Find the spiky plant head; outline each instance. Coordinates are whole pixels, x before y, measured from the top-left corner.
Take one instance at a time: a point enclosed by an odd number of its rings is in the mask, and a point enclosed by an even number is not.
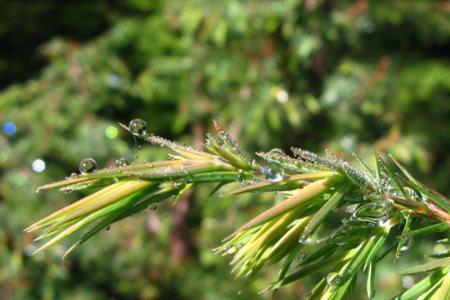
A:
[[[92,194],[38,221],[27,228],[27,232],[38,232],[37,240],[46,240],[35,252],[41,251],[71,236],[81,233],[81,237],[67,250],[65,256],[111,224],[174,196],[179,199],[186,191],[202,184],[215,184],[214,192],[227,186],[229,195],[237,198],[244,193],[282,193],[283,199],[242,225],[214,250],[218,253],[231,256],[232,272],[247,282],[266,266],[280,264],[279,274],[267,289],[274,290],[305,277],[321,273],[322,279],[311,292],[310,299],[341,299],[353,286],[359,273],[367,272],[367,297],[372,298],[375,293],[375,275],[377,263],[393,251],[396,258],[409,249],[414,238],[434,232],[447,232],[450,219],[450,203],[446,198],[423,185],[391,156],[390,161],[397,166],[399,173],[380,155],[376,155],[376,170],[371,170],[360,160],[360,170],[329,152],[324,156],[293,147],[291,157],[278,149],[265,153],[257,153],[258,161],[243,151],[235,140],[215,123],[216,133],[208,135],[203,150],[181,145],[149,133],[145,121],[133,120],[128,126],[121,125],[135,136],[148,142],[169,148],[172,153],[169,160],[143,163],[123,164],[99,170],[93,168],[64,180],[40,187],[38,191],[55,188],[67,191],[90,188],[96,190]],[[450,278],[448,274],[450,251],[438,255],[431,263],[405,270],[405,274],[431,272],[428,276],[396,298],[400,299],[415,299],[421,295],[437,299],[449,299]],[[337,211],[341,211],[342,224],[336,229],[324,228],[323,223]],[[426,225],[420,223],[415,220],[426,220]],[[92,166],[92,161],[82,165]],[[448,243],[447,239],[439,242]]]

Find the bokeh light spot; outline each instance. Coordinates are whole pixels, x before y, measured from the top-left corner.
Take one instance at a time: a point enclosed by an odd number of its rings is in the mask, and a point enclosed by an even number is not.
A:
[[[105,130],[105,136],[110,139],[115,139],[118,135],[118,129],[114,126],[108,126]]]
[[[6,135],[11,136],[15,134],[17,129],[16,125],[15,123],[11,121],[8,121],[4,123],[3,127],[3,131]]]
[[[46,164],[44,160],[40,159],[37,159],[32,162],[32,168],[34,172],[40,173],[46,170]]]

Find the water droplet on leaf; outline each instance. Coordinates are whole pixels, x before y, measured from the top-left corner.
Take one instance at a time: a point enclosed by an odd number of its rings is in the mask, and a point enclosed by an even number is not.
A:
[[[285,154],[285,153],[282,149],[278,148],[275,148],[270,151],[269,152],[269,156],[284,156]]]
[[[326,280],[328,285],[333,286],[337,286],[341,284],[342,282],[342,278],[338,273],[334,272],[328,274]]]
[[[148,129],[147,124],[144,120],[140,119],[132,119],[134,120],[130,121],[129,126],[128,126],[131,132],[134,136],[141,137],[146,136],[148,133]]]
[[[96,170],[97,168],[97,162],[92,158],[86,158],[81,161],[79,165],[79,171],[82,173],[90,173]]]
[[[355,212],[358,207],[358,204],[354,204],[352,205],[348,205],[346,208],[346,212],[352,214]]]
[[[130,163],[124,158],[119,158],[121,159],[117,159],[114,163],[115,166],[118,167],[124,167],[129,165]]]
[[[228,246],[226,249],[226,253],[230,255],[235,253],[237,251],[237,247],[232,245],[233,246]]]
[[[281,172],[278,172],[272,168],[267,166],[263,166],[261,169],[262,172],[265,178],[269,181],[274,182],[278,182],[283,180],[283,177]]]
[[[296,255],[296,259],[301,262],[302,261],[306,258],[307,254],[305,253],[307,252],[301,251]]]
[[[399,252],[407,252],[410,248],[412,244],[413,238],[412,240],[411,236],[407,236],[404,240],[402,245],[399,250],[401,251]]]
[[[298,242],[301,244],[311,244],[312,241],[311,238],[310,238],[306,235],[304,235],[302,234],[299,239]]]

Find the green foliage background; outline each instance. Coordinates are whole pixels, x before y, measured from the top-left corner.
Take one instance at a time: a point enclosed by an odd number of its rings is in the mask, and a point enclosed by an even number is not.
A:
[[[118,158],[146,160],[164,157],[164,150],[148,147],[136,147],[131,137],[121,129],[117,138],[108,138],[104,131],[137,117],[147,120],[153,133],[188,143],[197,143],[215,119],[251,151],[297,146],[318,152],[326,148],[351,160],[351,152],[356,152],[370,161],[374,150],[390,152],[406,165],[422,180],[445,195],[449,195],[450,155],[450,58],[450,6],[444,1],[333,1],[317,0],[295,1],[204,1],[83,1],[70,5],[42,0],[30,4],[20,1],[0,2],[0,125],[12,120],[18,127],[14,136],[0,134],[0,299],[269,299],[270,295],[256,293],[269,283],[274,274],[267,273],[245,288],[229,274],[228,259],[213,254],[211,250],[230,232],[274,200],[264,196],[228,198],[208,197],[209,189],[198,190],[189,215],[187,232],[194,246],[191,257],[181,262],[172,259],[168,251],[173,224],[171,203],[124,221],[96,237],[63,263],[59,259],[64,249],[62,245],[32,257],[32,238],[21,231],[28,225],[81,195],[52,192],[37,195],[33,192],[38,185],[66,176],[76,169],[80,159],[91,156],[103,167]],[[422,260],[427,246],[426,242],[415,245],[408,255],[395,262],[389,256],[380,272],[378,299],[387,299],[402,290],[402,278],[394,272],[409,262]],[[309,293],[309,282],[301,282],[280,291],[275,297],[279,299],[300,299]],[[31,163],[38,158],[44,159],[48,167],[44,173],[33,173]],[[356,292],[353,299],[363,299],[366,295]]]

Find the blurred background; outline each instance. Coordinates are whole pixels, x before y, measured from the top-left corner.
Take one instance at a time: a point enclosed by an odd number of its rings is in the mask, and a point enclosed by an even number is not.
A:
[[[75,2],[0,0],[0,299],[271,299],[271,294],[257,294],[276,276],[276,268],[266,270],[255,281],[245,286],[231,275],[228,258],[214,255],[212,251],[228,233],[272,202],[271,195],[241,196],[236,198],[208,197],[212,187],[204,187],[190,194],[176,207],[168,203],[113,225],[110,230],[99,234],[64,261],[60,259],[66,243],[34,256],[32,238],[22,232],[27,225],[82,196],[57,192],[35,193],[36,186],[76,173],[80,159],[93,156],[102,168],[118,159],[139,160],[163,159],[167,153],[162,149],[138,144],[116,124],[136,118],[146,119],[153,133],[185,143],[200,145],[214,118],[236,137],[249,152],[296,146],[319,152],[329,149],[350,160],[354,151],[371,165],[375,150],[392,153],[426,184],[449,196],[450,156],[450,3],[446,1],[292,0],[273,1],[143,0],[104,0]],[[401,267],[422,261],[431,244],[426,241],[415,241],[410,252],[397,261],[388,256],[377,273],[378,299],[388,299],[418,279],[410,276],[402,277],[395,272]],[[312,280],[304,280],[281,290],[275,295],[275,299],[302,299],[310,292]],[[358,289],[350,299],[365,299],[365,291]]]

